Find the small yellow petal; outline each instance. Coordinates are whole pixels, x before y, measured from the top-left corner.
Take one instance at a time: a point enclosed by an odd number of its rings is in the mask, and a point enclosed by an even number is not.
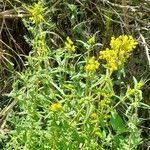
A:
[[[51,111],[55,112],[60,111],[62,110],[62,106],[61,103],[53,103],[51,106]]]

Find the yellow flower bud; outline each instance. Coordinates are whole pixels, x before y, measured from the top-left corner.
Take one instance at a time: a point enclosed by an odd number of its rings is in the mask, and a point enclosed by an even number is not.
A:
[[[63,110],[62,109],[62,104],[60,103],[55,103],[51,105],[51,111],[56,112]]]

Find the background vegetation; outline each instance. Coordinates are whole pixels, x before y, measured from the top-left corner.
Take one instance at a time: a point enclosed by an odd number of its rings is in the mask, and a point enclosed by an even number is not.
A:
[[[16,85],[18,80],[20,89],[26,84],[21,82],[22,78],[30,81],[31,77],[37,78],[28,83],[35,91],[31,91],[31,97],[35,97],[32,93],[36,93],[36,85],[38,78],[42,78],[42,88],[47,88],[46,83],[49,76],[45,70],[49,66],[54,67],[54,75],[50,75],[57,83],[58,87],[62,87],[62,83],[58,79],[58,75],[55,71],[59,62],[62,65],[62,60],[56,60],[59,58],[57,57],[71,59],[70,63],[75,64],[79,61],[85,65],[84,53],[87,48],[83,42],[87,43],[87,42],[91,37],[95,37],[94,45],[91,49],[90,56],[99,57],[99,51],[108,47],[112,36],[117,37],[124,34],[131,35],[136,39],[139,44],[136,49],[125,64],[126,74],[125,78],[120,80],[126,85],[129,84],[133,87],[133,76],[135,76],[138,82],[142,79],[146,82],[142,89],[143,93],[142,106],[140,103],[136,113],[131,113],[127,118],[123,115],[128,109],[123,104],[116,109],[123,119],[128,122],[134,114],[138,115],[138,119],[141,123],[136,125],[136,133],[140,132],[138,144],[134,141],[135,147],[141,149],[149,149],[150,143],[149,131],[150,123],[149,98],[150,100],[149,87],[149,79],[150,75],[149,71],[150,65],[149,51],[150,43],[150,15],[150,2],[145,0],[124,0],[120,1],[114,0],[71,0],[43,1],[43,6],[44,10],[40,10],[40,8],[34,9],[34,4],[38,1],[32,1],[4,0],[0,2],[0,28],[0,99],[0,106],[1,110],[0,115],[0,143],[2,150],[6,146],[8,150],[15,141],[9,136],[9,131],[16,129],[15,124],[18,122],[19,129],[25,132],[27,128],[22,122],[28,122],[27,126],[35,121],[37,127],[35,131],[41,131],[37,134],[45,134],[44,132],[40,130],[36,120],[23,120],[33,118],[25,118],[27,111],[29,114],[27,105],[20,102],[19,106],[14,95],[14,91],[20,95],[24,96]],[[54,65],[47,64],[47,61],[37,66],[36,61],[30,57],[35,55],[34,52],[37,47],[43,47],[39,43],[41,40],[46,49],[53,52],[45,55],[40,59],[55,59],[57,62],[50,61]],[[72,56],[66,56],[61,47],[63,47],[68,35],[75,43],[77,53],[74,59],[72,61]],[[45,103],[37,102],[39,113],[37,117],[47,115],[47,107],[48,105],[46,99]],[[29,23],[29,18],[39,15],[40,11],[42,11],[42,16],[44,19],[36,24],[36,18],[31,19]],[[16,144],[16,149],[19,149],[24,143],[23,137],[16,137],[14,132],[13,137],[23,140]],[[111,143],[97,140],[99,142],[103,145],[101,148],[108,149],[111,147]],[[79,143],[75,143],[71,146],[81,146],[80,143],[84,143],[85,139],[82,137],[73,137],[80,139]],[[115,91],[120,96],[120,83],[115,83]],[[56,95],[59,95],[60,90],[56,87],[48,90],[56,91]],[[112,132],[116,132],[117,129],[111,124],[111,128],[108,124],[107,134],[109,129],[113,128]],[[31,147],[26,149],[31,149],[36,148],[37,145],[30,143],[31,139],[28,139]],[[90,113],[83,112],[82,116],[87,116],[87,121],[90,117]],[[36,77],[36,72],[45,75],[45,77]],[[69,127],[65,127],[67,133],[71,134],[71,130]],[[91,145],[93,149],[97,146],[95,140]],[[57,115],[50,119],[49,116],[45,119],[51,120],[56,119]],[[65,105],[70,109],[76,104]],[[35,137],[33,140],[37,144],[36,138],[39,135],[33,134]],[[70,73],[70,71],[65,74],[67,80]],[[74,130],[73,135],[78,135],[78,131]],[[86,121],[79,117],[79,122]],[[111,76],[117,80],[115,73]],[[82,73],[82,69],[78,68],[78,72]],[[104,74],[105,70],[106,69],[102,68],[102,74]],[[79,108],[75,108],[75,112],[78,112]],[[78,149],[77,147],[73,147],[69,149]],[[76,69],[72,73],[77,74]],[[79,82],[80,78],[76,78],[77,82]],[[45,145],[50,142],[46,140]],[[52,145],[57,145],[58,143],[52,143]],[[91,102],[94,108],[96,105]],[[44,91],[46,95],[50,95],[48,93]],[[25,93],[24,100],[27,99]],[[64,117],[62,113],[59,117]],[[123,134],[123,138],[128,137]],[[67,63],[68,59],[63,61]],[[44,95],[41,92],[39,96]],[[127,134],[127,132],[121,131],[125,134]],[[37,70],[34,68],[36,64]],[[91,112],[88,108],[87,112]],[[131,135],[130,139],[134,139]],[[57,147],[58,149],[62,149],[61,147]],[[97,79],[94,79],[96,84]],[[117,117],[116,112],[113,112]],[[115,145],[118,149],[120,147]],[[42,23],[41,27],[38,26]],[[60,78],[62,77],[59,72]],[[55,53],[56,49],[58,53]],[[78,89],[74,87],[76,91]],[[19,98],[23,100],[23,97]],[[69,99],[67,96],[65,99]],[[22,133],[18,135],[22,136]],[[125,87],[124,90],[125,95]]]

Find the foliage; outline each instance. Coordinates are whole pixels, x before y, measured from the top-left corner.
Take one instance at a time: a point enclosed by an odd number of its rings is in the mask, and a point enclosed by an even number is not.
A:
[[[110,43],[111,49],[100,52],[100,59],[93,55],[92,49],[97,44],[96,42],[95,35],[85,41],[78,40],[74,41],[68,36],[63,48],[54,49],[48,48],[46,39],[47,33],[44,28],[50,24],[45,22],[43,14],[46,10],[41,3],[37,3],[30,9],[31,13],[36,12],[40,9],[39,13],[34,13],[35,16],[30,18],[24,22],[31,33],[33,38],[28,40],[33,48],[28,57],[27,55],[26,69],[20,73],[18,71],[18,79],[14,82],[12,91],[8,96],[14,99],[18,104],[20,112],[13,111],[9,114],[8,121],[12,128],[8,133],[5,138],[7,142],[3,149],[9,150],[13,149],[18,150],[23,149],[32,150],[41,149],[39,150],[52,149],[57,150],[66,149],[70,150],[77,149],[99,149],[103,150],[108,149],[115,149],[122,150],[131,149],[136,150],[139,145],[142,141],[141,136],[141,131],[138,127],[140,120],[138,117],[138,108],[140,107],[142,98],[142,92],[141,90],[144,83],[143,79],[138,82],[133,76],[134,83],[134,87],[131,86],[124,81],[122,69],[125,69],[123,65],[137,44],[136,40],[130,35],[123,35],[117,38],[113,37]],[[112,64],[112,58],[114,58],[116,67],[115,70]],[[116,53],[112,56],[110,51],[116,51]],[[106,62],[100,61],[105,58]],[[107,55],[103,54],[107,51]],[[118,72],[121,76],[117,76]],[[81,50],[81,44],[83,45]]]
[[[98,146],[102,144],[103,149],[129,149],[135,145],[139,145],[142,138],[142,143],[137,149],[148,149],[150,144],[149,129],[150,125],[149,120],[149,100],[150,96],[149,91],[149,80],[147,80],[142,89],[143,93],[143,103],[139,102],[140,106],[134,103],[136,92],[143,83],[141,79],[150,79],[149,66],[150,62],[149,53],[149,39],[150,35],[149,28],[150,12],[149,8],[150,4],[147,0],[124,0],[120,1],[116,0],[62,0],[53,1],[43,0],[20,0],[2,0],[0,4],[0,69],[0,149],[14,149],[9,146],[17,141],[19,146],[25,149],[24,144],[21,136],[22,132],[27,133],[24,129],[28,129],[32,121],[26,120],[28,128],[23,124],[28,115],[21,100],[31,99],[35,100],[35,95],[40,96],[48,102],[49,106],[42,103],[38,100],[36,108],[40,119],[39,124],[35,130],[41,134],[48,133],[47,126],[49,118],[44,116],[49,113],[44,110],[48,106],[50,112],[55,114],[62,113],[63,120],[68,121],[74,117],[75,113],[79,112],[74,119],[78,122],[74,129],[77,129],[77,135],[81,133],[82,129],[87,129],[82,126],[83,121],[80,115],[84,118],[86,113],[84,111],[88,112],[84,124],[94,126],[98,124],[93,130],[94,136],[90,134],[92,139],[97,138],[96,142]],[[124,41],[122,37],[126,37],[127,40],[133,39],[133,43],[140,43],[136,45],[136,50],[128,53],[124,53],[124,47],[120,41]],[[109,79],[113,92],[112,96],[103,87]],[[80,99],[86,102],[88,98],[96,102],[89,102],[92,108],[88,109],[82,102],[78,103]],[[34,87],[38,90],[38,94],[33,95],[29,92],[32,88],[32,80]],[[14,80],[19,83],[14,83],[13,90],[9,97],[3,93],[9,93],[12,88],[12,83]],[[109,136],[108,143],[102,140],[103,134]],[[132,82],[132,76],[136,76],[139,83],[137,87],[133,84],[137,85],[137,81]],[[64,120],[64,113],[72,111],[68,118]],[[84,149],[84,141],[82,137],[80,144],[80,149]],[[70,100],[66,106],[66,100],[77,99],[70,106]],[[67,133],[71,138],[74,133],[67,128]],[[16,90],[20,98],[17,100],[13,94]],[[45,92],[46,87],[52,93],[50,97],[48,92]],[[108,119],[101,118],[100,116],[107,115],[108,110]],[[97,120],[105,121],[102,126]],[[112,39],[114,39],[115,48],[112,47]],[[80,114],[78,105],[83,107]],[[35,137],[37,141],[34,143],[39,143],[39,138]],[[43,78],[46,73],[51,79],[47,77]],[[27,19],[22,24],[22,18]],[[30,36],[24,39],[23,35]],[[23,78],[27,79],[25,85]],[[64,104],[69,110],[64,109]],[[133,111],[137,112],[132,117]],[[43,135],[42,142],[46,139]],[[90,91],[90,97],[86,97]],[[23,131],[15,131],[16,128]],[[139,107],[134,110],[133,106]],[[24,89],[24,93],[19,92]],[[103,132],[99,135],[99,130]],[[25,63],[24,64],[24,60],[29,60]],[[121,49],[116,46],[122,46]],[[27,91],[26,84],[29,87]],[[36,90],[33,88],[33,94]],[[41,73],[42,77],[38,78]],[[104,76],[110,77],[105,79]],[[33,100],[29,104],[33,104]],[[107,111],[104,112],[106,106]],[[27,18],[30,17],[30,22]],[[47,84],[48,88],[44,85]],[[104,110],[100,110],[104,107]]]

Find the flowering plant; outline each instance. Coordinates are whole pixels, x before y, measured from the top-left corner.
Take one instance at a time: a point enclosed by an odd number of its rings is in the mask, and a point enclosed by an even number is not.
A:
[[[102,59],[106,60],[106,64],[105,66],[108,70],[110,74],[114,71],[118,69],[118,67],[124,63],[124,61],[125,63],[128,57],[129,59],[129,57],[134,49],[135,49],[137,44],[138,44],[133,38],[132,36],[122,35],[117,38],[112,37],[110,44],[111,48],[110,49],[106,48],[106,50],[100,52],[100,54],[99,58]]]
[[[127,150],[136,149],[141,141],[141,131],[137,128],[140,121],[138,117],[138,107],[140,106],[142,98],[142,93],[141,89],[144,83],[142,80],[138,82],[134,77],[134,87],[127,85],[123,82],[119,86],[115,84],[114,79],[110,74],[117,72],[120,65],[124,64],[127,59],[136,47],[137,43],[132,36],[122,35],[117,38],[112,37],[110,44],[110,48],[100,52],[100,60],[91,54],[91,50],[96,41],[95,36],[84,42],[84,48],[86,52],[77,54],[78,46],[76,42],[73,42],[68,36],[64,43],[64,47],[54,50],[50,50],[46,44],[46,33],[42,27],[43,23],[41,17],[41,13],[33,13],[37,16],[30,19],[39,23],[36,27],[29,28],[32,32],[34,37],[31,41],[33,48],[32,54],[27,57],[26,69],[22,73],[18,73],[18,79],[13,85],[13,89],[9,96],[18,102],[20,113],[12,112],[8,118],[14,130],[11,130],[8,134],[8,141],[5,148],[6,150],[13,149],[17,150],[24,149],[30,150],[38,149],[42,150],[51,149],[57,150],[66,149],[70,150],[81,149],[89,149],[93,150],[98,149],[103,150],[107,149],[114,150],[114,149]],[[106,73],[102,73],[100,67],[100,62],[103,58],[106,62],[104,66],[106,69]],[[35,4],[33,11],[38,7]],[[40,8],[41,12],[45,9]],[[43,32],[38,33],[39,30]]]

